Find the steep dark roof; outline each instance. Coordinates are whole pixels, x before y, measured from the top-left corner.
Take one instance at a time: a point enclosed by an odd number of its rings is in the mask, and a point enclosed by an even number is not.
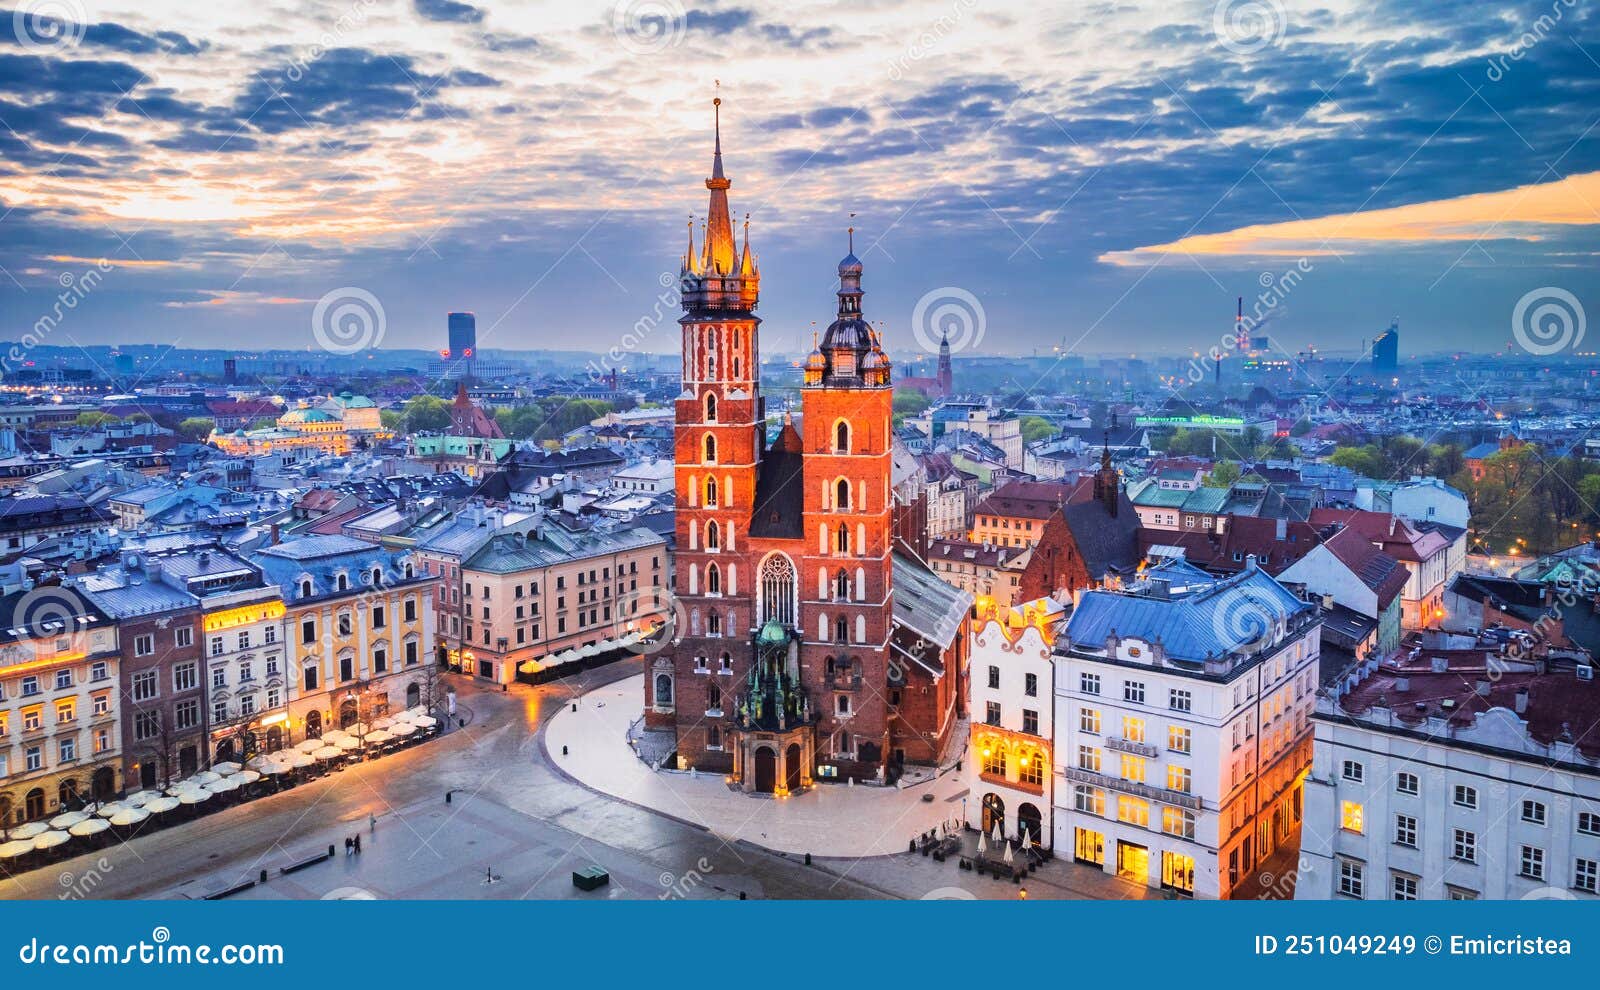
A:
[[[1327,549],[1376,594],[1379,609],[1386,607],[1403,589],[1410,575],[1400,562],[1377,548],[1352,526],[1334,535],[1325,542]]]
[[[1141,558],[1138,539],[1139,519],[1136,511],[1124,492],[1118,491],[1118,510],[1113,516],[1097,499],[1064,506],[1060,511],[1070,530],[1091,577],[1097,580],[1112,572],[1131,574],[1136,570]]]
[[[774,447],[763,456],[758,473],[750,526],[750,536],[754,538],[787,539],[802,539],[804,502],[802,453]]]

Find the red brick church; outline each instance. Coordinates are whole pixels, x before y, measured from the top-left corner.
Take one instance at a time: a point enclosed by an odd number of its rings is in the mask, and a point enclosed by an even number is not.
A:
[[[926,567],[896,547],[893,475],[891,362],[862,312],[862,264],[852,251],[838,264],[837,316],[805,362],[799,427],[787,415],[770,443],[760,377],[758,298],[761,278],[745,222],[742,243],[736,243],[721,152],[719,99],[708,213],[698,249],[692,224],[681,271],[683,384],[675,409],[676,593],[688,620],[671,649],[654,659],[645,681],[646,728],[674,733],[678,767],[724,773],[744,791],[782,795],[801,792],[818,779],[893,781],[907,763],[934,763],[947,754],[962,705],[969,596],[939,581]]]

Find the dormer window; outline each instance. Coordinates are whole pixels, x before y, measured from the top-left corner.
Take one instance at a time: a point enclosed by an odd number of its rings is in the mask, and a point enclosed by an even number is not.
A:
[[[336,590],[342,592],[348,590],[348,576],[342,572],[336,576]]]
[[[375,586],[380,584],[382,579],[382,572],[380,567],[374,567],[371,572],[371,583]]]
[[[313,592],[313,582],[308,578],[301,580],[299,587],[299,598],[310,598]]]

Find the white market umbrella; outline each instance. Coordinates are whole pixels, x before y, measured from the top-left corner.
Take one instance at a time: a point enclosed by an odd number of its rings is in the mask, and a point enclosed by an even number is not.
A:
[[[424,715],[416,718],[412,724],[420,728],[432,728],[438,724],[437,719],[431,716]]]
[[[1009,864],[1013,862],[1013,853],[1011,845],[1009,843],[1005,845],[1002,858],[1005,863]]]
[[[391,732],[383,729],[376,729],[365,736],[365,742],[369,745],[379,745],[383,743],[388,742],[395,738]]]
[[[250,769],[246,769],[238,772],[237,774],[231,775],[231,779],[235,780],[242,785],[253,783],[261,779],[263,773]]]
[[[316,759],[324,761],[336,759],[342,756],[344,751],[337,747],[333,746],[328,746],[320,749],[310,755]]]
[[[14,828],[10,831],[11,839],[26,839],[30,840],[49,830],[48,826],[45,822],[34,821],[25,823]]]
[[[51,828],[65,830],[91,817],[88,813],[80,811],[72,811],[58,815],[50,820],[49,824]]]
[[[216,781],[221,778],[222,774],[207,770],[208,771],[201,771],[188,778],[184,783],[196,786],[203,786]]]
[[[270,763],[275,762],[276,753],[271,754],[263,754],[253,757],[247,761],[246,766],[250,768],[262,768]]]
[[[214,796],[212,791],[202,788],[187,790],[177,796],[177,800],[182,804],[189,805],[196,805],[210,799]]]
[[[269,776],[276,776],[285,774],[290,772],[294,769],[288,762],[275,762],[263,765],[260,772]]]
[[[160,814],[168,812],[179,807],[180,803],[178,798],[164,796],[151,799],[142,809],[152,814]]]
[[[406,710],[406,714],[412,716],[424,715],[427,714],[427,707],[419,704],[411,707]]]
[[[1004,841],[1004,835],[1000,823],[996,822],[993,832],[992,839],[994,843],[998,845]]]
[[[106,820],[97,818],[91,818],[72,825],[68,830],[71,835],[81,837],[88,837],[108,830],[110,826]]]
[[[390,731],[393,735],[400,736],[407,736],[419,730],[415,724],[408,722],[402,722],[394,725]]]
[[[160,791],[152,790],[141,790],[122,799],[122,804],[129,807],[142,807],[150,801],[163,795]]]
[[[33,840],[35,849],[43,851],[65,844],[70,839],[70,835],[66,831],[54,830],[49,830],[40,834]]]
[[[186,791],[196,789],[199,785],[186,780],[168,787],[165,793],[169,796],[177,796]]]
[[[126,827],[138,824],[148,818],[151,813],[144,808],[125,808],[119,811],[109,819],[111,825],[119,827]]]
[[[225,761],[223,762],[214,764],[211,768],[213,772],[223,776],[227,776],[237,773],[242,768],[237,762]]]
[[[980,832],[977,844],[977,853],[981,855],[987,852],[988,847],[986,837],[983,833]]]
[[[100,817],[109,819],[129,806],[121,802],[112,801],[106,804],[97,809],[96,814]]]
[[[313,738],[304,740],[295,747],[298,752],[305,753],[309,753],[321,748],[326,744],[320,739]]]
[[[394,715],[391,719],[392,723],[410,722],[414,718],[423,713],[411,710],[407,710]]]
[[[206,785],[204,790],[214,794],[221,794],[230,792],[236,790],[241,786],[239,782],[231,777],[225,777]]]
[[[394,723],[394,719],[389,717],[384,717],[378,719],[373,722],[372,727],[373,731],[377,731],[388,730]]]
[[[362,722],[358,722],[348,727],[347,734],[358,737],[366,734],[371,731],[372,727],[366,723]]]
[[[316,761],[311,754],[304,752],[295,752],[288,757],[285,762],[290,769],[299,769],[312,766]]]
[[[360,749],[362,744],[360,739],[349,736],[338,739],[335,743],[335,747],[341,750],[348,751],[352,751]]]
[[[0,858],[7,859],[15,858],[35,850],[32,839],[14,839],[0,845]]]

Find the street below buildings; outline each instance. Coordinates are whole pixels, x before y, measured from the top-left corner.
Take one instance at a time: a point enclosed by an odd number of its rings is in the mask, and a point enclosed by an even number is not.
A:
[[[268,881],[232,895],[236,899],[435,898],[439,899],[750,898],[812,899],[1017,897],[1017,888],[911,854],[818,858],[808,867],[800,855],[788,855],[591,790],[549,764],[539,737],[549,719],[588,691],[637,678],[643,662],[633,659],[537,687],[514,685],[506,692],[453,677],[465,725],[426,743],[282,792],[5,879],[0,894],[8,898],[204,898],[268,874]],[[1094,870],[1056,862],[1028,878],[1029,897],[1140,897],[1146,892]],[[588,894],[571,886],[572,871],[595,865],[610,871],[610,884]],[[326,852],[332,845],[335,856],[285,875],[279,870]],[[344,839],[360,834],[363,851],[347,856]],[[857,827],[847,817],[832,824],[841,831]],[[778,803],[739,797],[768,810]]]

